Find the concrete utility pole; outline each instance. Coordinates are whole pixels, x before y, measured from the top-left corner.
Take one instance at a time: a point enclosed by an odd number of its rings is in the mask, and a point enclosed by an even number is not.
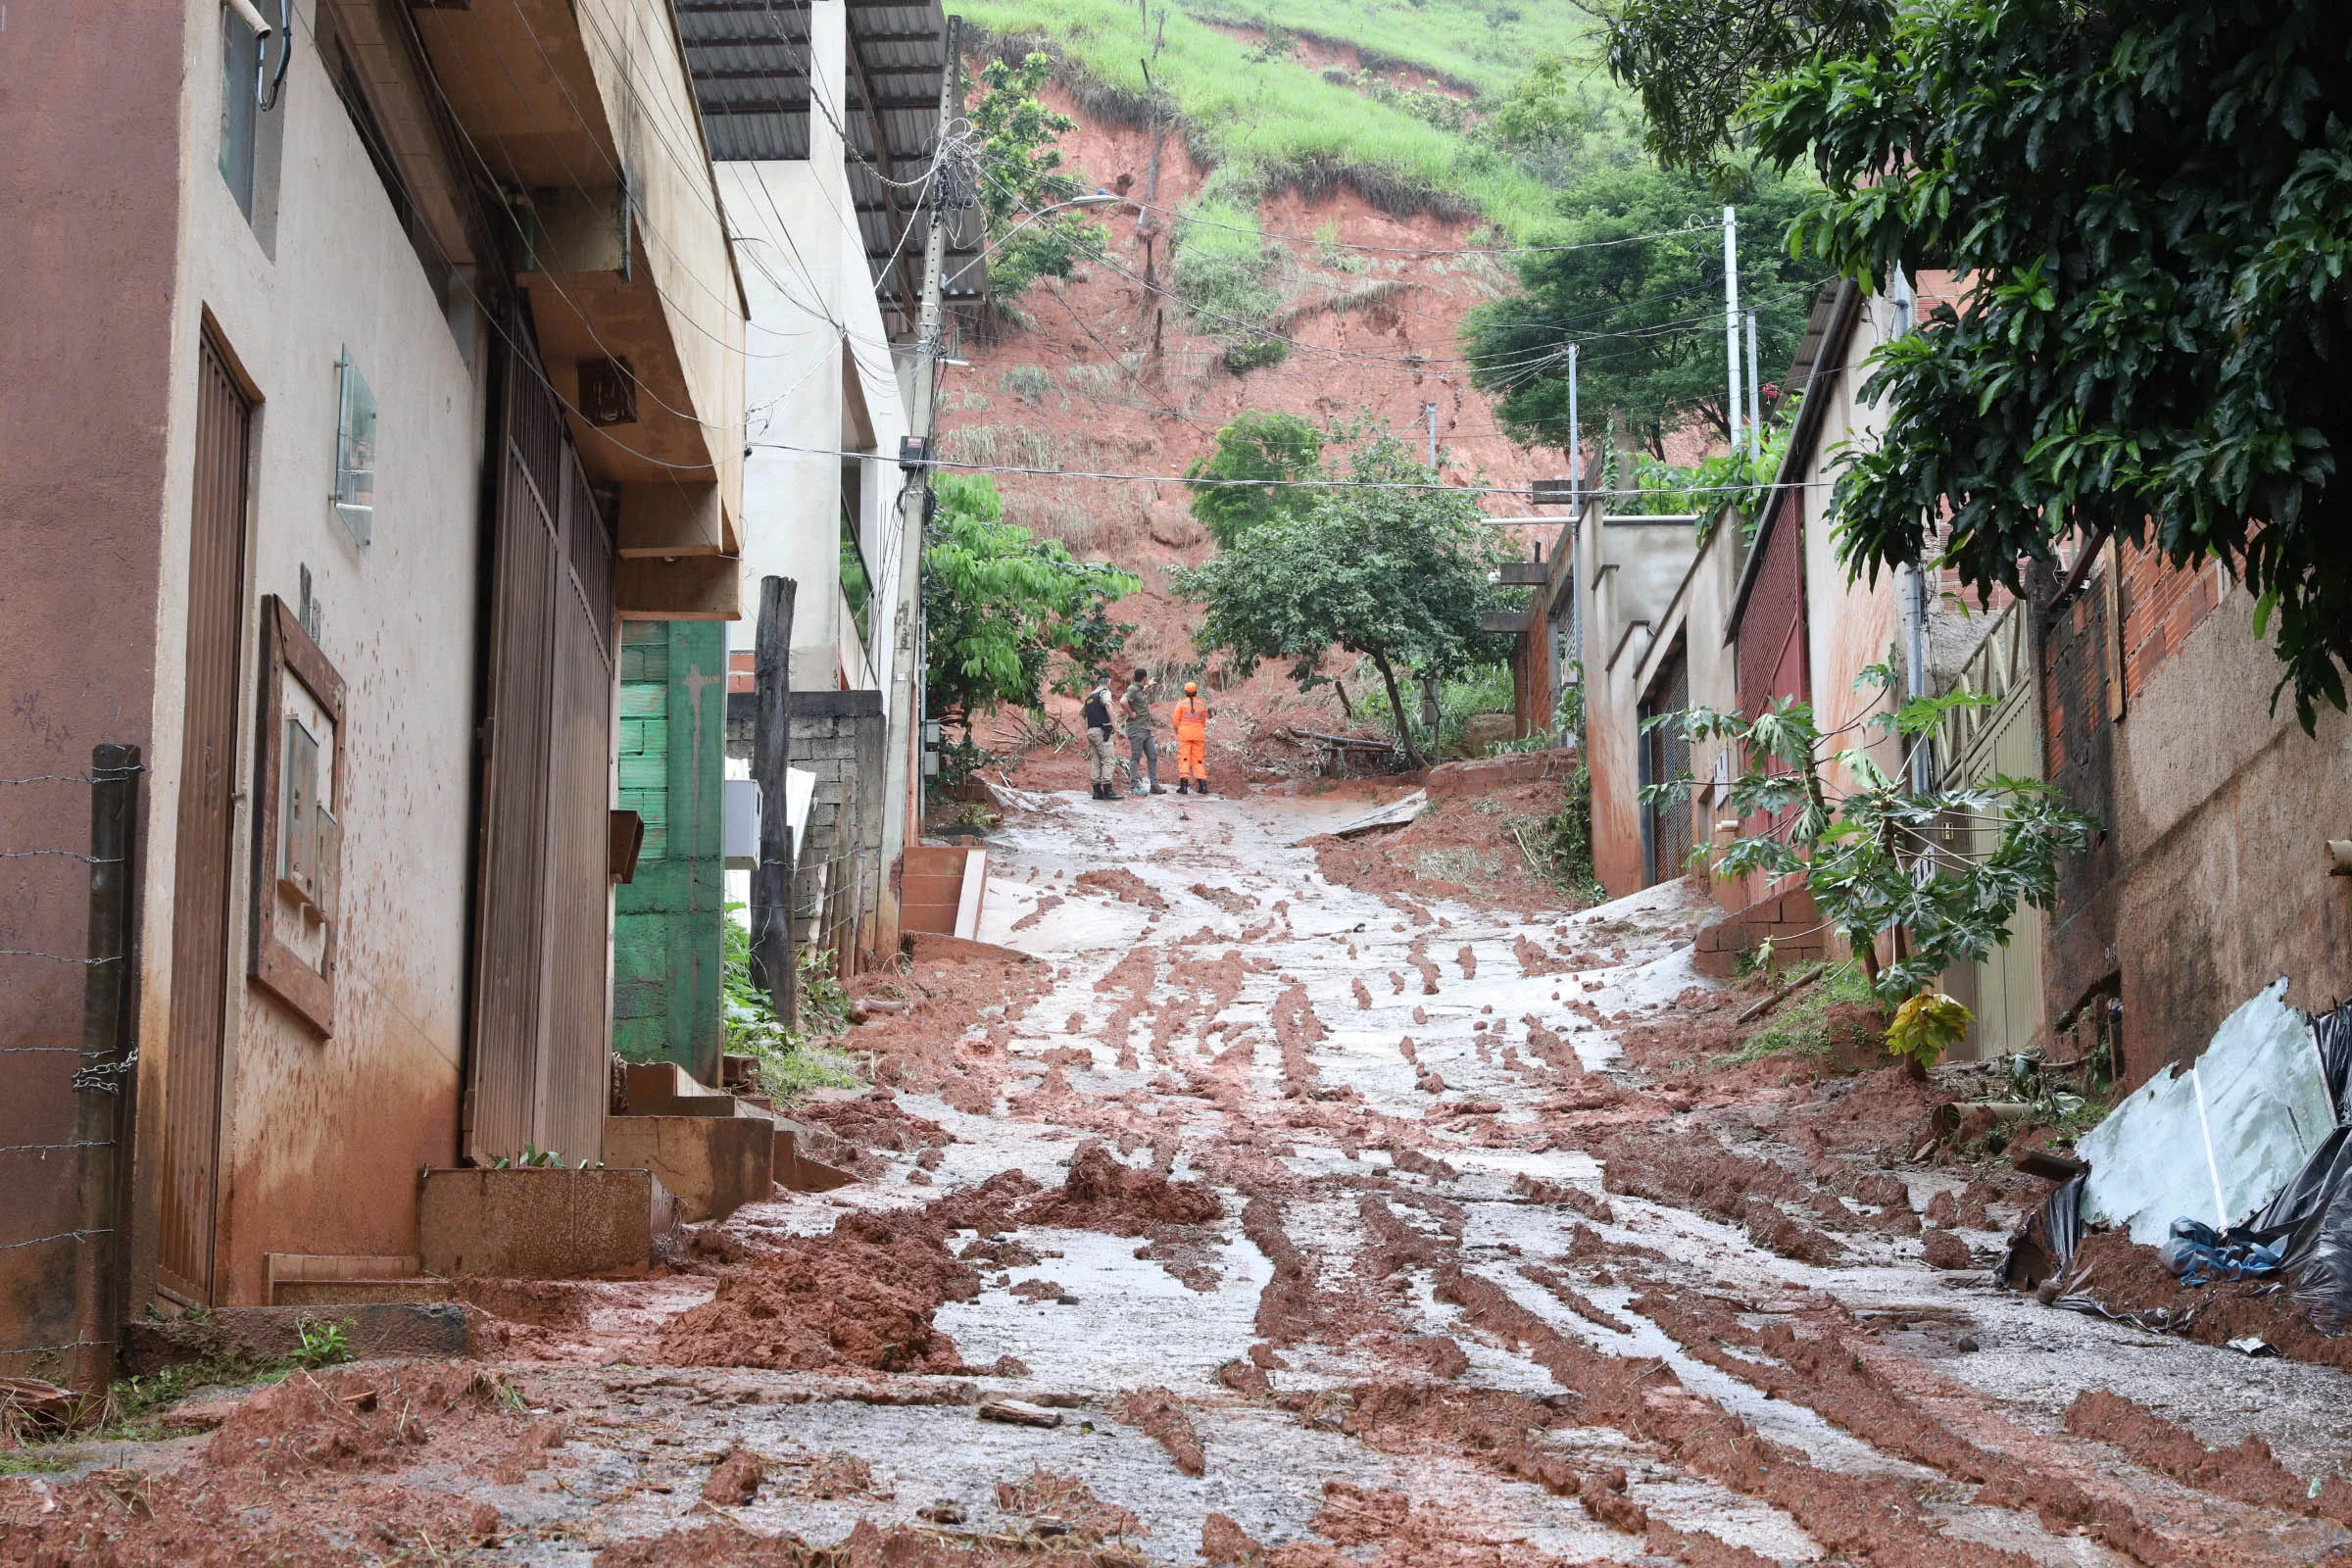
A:
[[[919,462],[909,465],[900,498],[902,535],[889,712],[882,856],[884,870],[877,910],[877,952],[884,959],[896,955],[901,937],[899,875],[904,853],[919,822],[921,784],[913,754],[921,734],[919,707],[923,686],[920,592],[925,520],[931,501],[930,463],[936,420],[936,381],[942,343],[948,207],[946,149],[952,121],[960,104],[959,77],[960,20],[949,17],[931,169],[924,195],[927,228],[909,428],[922,445]]]
[[[794,580],[771,574],[761,577],[755,662],[755,719],[753,776],[760,788],[759,853],[751,883],[750,940],[753,982],[768,993],[774,1014],[788,1027],[797,1026],[797,968],[791,930],[791,888],[795,867],[788,814],[790,655],[797,584]]]
[[[1570,500],[1571,517],[1575,516],[1580,504],[1584,473],[1581,447],[1581,426],[1578,402],[1578,345],[1572,342],[1568,346],[1568,373],[1570,459]]]
[[[1736,226],[1736,209],[1728,204],[1723,211],[1724,263],[1726,270],[1726,308],[1728,389],[1726,416],[1730,451],[1738,450],[1740,433],[1740,324],[1738,298],[1738,271]]]
[[[1428,465],[1434,471],[1438,466],[1439,450],[1439,435],[1438,420],[1439,405],[1435,402],[1426,402],[1424,406],[1424,416],[1428,425]]]

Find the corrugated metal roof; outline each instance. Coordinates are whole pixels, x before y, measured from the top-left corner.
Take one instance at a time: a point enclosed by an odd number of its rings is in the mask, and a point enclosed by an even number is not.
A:
[[[939,0],[916,4],[846,0],[850,52],[840,128],[851,149],[848,173],[863,244],[884,305],[910,318],[920,290],[920,237],[908,237],[916,192],[890,183],[917,178],[931,155],[948,28]],[[809,156],[808,10],[805,0],[672,0],[711,156],[718,161],[805,160]],[[948,290],[951,299],[972,299],[986,293],[986,268],[972,267]],[[952,278],[977,255],[977,246],[951,244],[947,270]]]

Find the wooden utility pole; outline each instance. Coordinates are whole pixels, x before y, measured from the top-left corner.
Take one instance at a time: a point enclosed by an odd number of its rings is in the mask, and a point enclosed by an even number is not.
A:
[[[751,884],[751,959],[753,982],[768,993],[775,1015],[787,1026],[798,1027],[797,972],[791,929],[791,887],[795,868],[788,810],[790,655],[797,584],[794,580],[771,574],[761,577],[755,668],[755,725],[753,774],[760,789],[759,854]]]
[[[133,845],[141,753],[135,746],[105,744],[93,748],[85,988],[79,1067],[74,1075],[79,1201],[74,1387],[79,1392],[103,1396],[114,1378],[121,1317],[121,1273],[125,1207],[122,1192],[131,1121],[125,1112],[136,1056],[123,1049],[131,1016]]]

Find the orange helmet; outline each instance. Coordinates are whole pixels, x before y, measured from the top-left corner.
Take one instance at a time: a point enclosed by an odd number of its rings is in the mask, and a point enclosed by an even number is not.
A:
[[[1196,682],[1189,681],[1185,683],[1184,690],[1187,696],[1197,695],[1199,688]]]

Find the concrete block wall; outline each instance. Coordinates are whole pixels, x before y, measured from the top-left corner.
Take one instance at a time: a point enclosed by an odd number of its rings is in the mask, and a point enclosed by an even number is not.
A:
[[[879,858],[887,735],[878,691],[794,693],[791,705],[789,765],[814,775],[815,784],[793,884],[795,943],[812,943],[837,950],[858,946],[874,908],[882,872]],[[731,758],[750,759],[755,713],[752,693],[729,694],[728,748]]]
[[[1740,956],[1771,940],[1775,963],[1813,962],[1831,957],[1831,934],[1823,928],[1815,903],[1807,889],[1800,885],[1767,896],[1735,912],[1718,917],[1699,929],[1692,964],[1701,972],[1720,979],[1735,975]]]

